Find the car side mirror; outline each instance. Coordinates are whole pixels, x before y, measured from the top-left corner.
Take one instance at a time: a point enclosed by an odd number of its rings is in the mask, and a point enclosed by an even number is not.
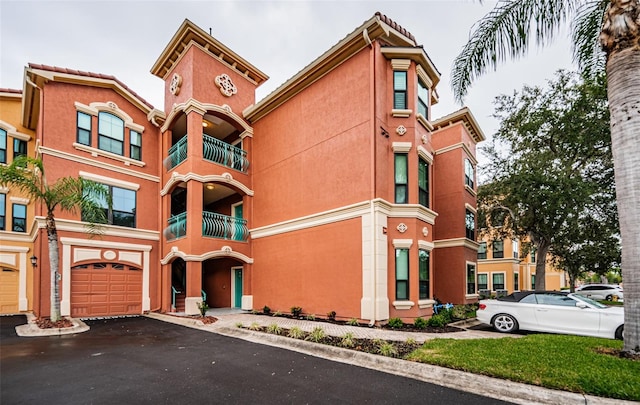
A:
[[[577,302],[576,305],[576,307],[583,309],[588,308],[588,305],[585,303],[581,302]]]

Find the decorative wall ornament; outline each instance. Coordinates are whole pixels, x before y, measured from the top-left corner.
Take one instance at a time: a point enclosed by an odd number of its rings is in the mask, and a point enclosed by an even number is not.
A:
[[[108,103],[107,101],[107,106],[112,109],[118,109],[118,108],[117,104],[111,101],[109,101]]]
[[[397,227],[396,229],[401,233],[402,233],[406,232],[408,228],[406,224],[402,223],[400,223]]]
[[[182,77],[179,74],[175,73],[174,74],[171,80],[170,87],[170,91],[172,94],[177,96],[179,94],[182,81]]]
[[[226,74],[222,74],[215,78],[215,82],[219,87],[222,94],[229,97],[237,93],[237,88],[233,83],[230,77]]]
[[[421,139],[423,144],[426,144],[428,142],[428,138],[426,134],[422,135]]]
[[[223,246],[221,249],[221,251],[227,253],[231,253],[233,251],[231,247],[229,246]]]
[[[232,110],[230,106],[226,104],[223,104],[221,107],[223,110],[229,113],[232,113]]]
[[[427,236],[429,232],[427,227],[423,227],[422,232],[425,237]]]
[[[103,257],[107,260],[112,260],[116,258],[116,254],[115,252],[111,250],[108,250],[103,252]]]
[[[407,131],[406,127],[405,127],[402,125],[401,125],[396,128],[396,133],[401,136],[403,136]]]

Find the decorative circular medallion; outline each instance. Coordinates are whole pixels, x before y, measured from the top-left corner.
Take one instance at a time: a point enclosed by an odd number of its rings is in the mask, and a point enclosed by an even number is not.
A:
[[[237,93],[237,88],[233,83],[230,77],[226,74],[222,74],[215,78],[215,82],[219,87],[222,94],[229,97]]]
[[[182,81],[182,77],[176,73],[174,73],[170,85],[170,91],[173,95],[177,95],[179,94]]]
[[[425,237],[427,236],[429,232],[427,227],[423,227],[422,232]]]
[[[406,127],[405,127],[402,125],[401,125],[396,128],[396,133],[401,136],[403,136],[407,131]]]
[[[404,223],[400,223],[397,227],[396,229],[401,233],[403,233],[407,231],[408,227]]]
[[[426,144],[428,142],[428,138],[426,134],[422,135],[421,139],[423,144]]]
[[[116,253],[113,251],[110,250],[103,252],[103,257],[107,260],[112,260],[116,258]]]

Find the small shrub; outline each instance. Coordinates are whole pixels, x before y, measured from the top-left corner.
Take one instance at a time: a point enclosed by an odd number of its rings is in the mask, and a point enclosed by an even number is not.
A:
[[[405,342],[406,344],[411,345],[416,345],[417,343],[417,342],[414,338],[410,337],[408,337]]]
[[[327,313],[327,318],[332,321],[335,321],[336,317],[336,312],[334,311],[329,311],[331,312]]]
[[[203,318],[206,314],[206,312],[209,308],[208,303],[207,305],[206,301],[202,301],[197,304],[198,306],[199,311],[202,317],[203,315]]]
[[[253,322],[249,327],[250,330],[256,331],[260,331],[262,328],[257,322]]]
[[[297,318],[298,317],[300,316],[302,312],[302,308],[298,306],[293,306],[295,307],[291,307],[291,312],[293,316]]]
[[[306,340],[307,340],[318,343],[322,341],[326,336],[326,334],[323,328],[321,327],[315,327],[309,334],[306,338]]]
[[[277,317],[278,317],[282,316],[282,312],[281,311],[278,311],[274,312],[272,316]]]
[[[442,327],[446,326],[447,322],[446,317],[442,314],[435,314],[427,321],[427,325],[431,327]]]
[[[296,326],[294,326],[290,328],[287,336],[291,338],[297,339],[301,339],[304,337],[305,333],[303,330]]]
[[[234,325],[238,328],[243,328],[243,326],[244,326],[242,322],[238,322]]]
[[[282,329],[278,324],[274,323],[272,324],[270,324],[267,328],[267,332],[272,334],[279,335],[282,333]]]
[[[258,310],[254,309],[252,309],[251,313],[254,315],[258,315],[260,312]]]
[[[389,357],[393,357],[398,355],[397,350],[392,342],[382,341],[378,346],[378,353],[384,356]]]
[[[397,318],[393,318],[389,319],[388,323],[389,327],[396,329],[397,328],[402,328],[404,325],[403,321],[399,318],[395,317]]]
[[[350,318],[346,323],[351,326],[359,326],[359,322],[357,318]]]
[[[455,305],[451,311],[452,318],[460,320],[468,318],[467,317],[467,315],[469,311],[466,305]]]
[[[347,348],[351,348],[355,346],[355,341],[353,333],[347,332],[341,337],[340,346]]]
[[[316,315],[314,314],[310,314],[308,315],[307,316],[307,321],[315,321],[316,319]]]
[[[271,311],[270,307],[269,307],[265,305],[263,308],[263,314],[269,315],[271,312]]]
[[[421,317],[417,317],[419,318],[415,318],[414,323],[414,327],[417,329],[425,329],[427,326],[427,320]]]

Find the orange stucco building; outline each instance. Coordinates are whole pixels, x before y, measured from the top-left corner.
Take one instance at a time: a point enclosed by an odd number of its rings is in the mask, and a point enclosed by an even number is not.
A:
[[[85,177],[107,186],[114,204],[105,208],[110,220],[100,237],[89,237],[81,214],[57,214],[60,243],[62,314],[78,317],[137,314],[149,311],[197,313],[203,299],[211,306],[289,312],[294,305],[320,317],[334,310],[339,318],[356,318],[376,324],[397,316],[406,320],[431,316],[435,299],[459,304],[476,301],[476,145],[485,138],[471,112],[465,108],[438,119],[431,118],[431,106],[437,102],[440,74],[423,48],[409,32],[384,15],[376,14],[257,104],[254,90],[269,78],[263,72],[186,19],[151,68],[151,73],[165,81],[165,96],[163,108],[155,108],[115,77],[35,64],[26,67],[19,125],[33,134],[33,153],[43,160],[49,180],[67,175]],[[42,207],[35,205],[27,253],[41,259],[26,271],[33,276],[33,297],[27,309],[45,316],[49,313],[48,247]],[[2,242],[16,233],[5,229],[0,232]]]

